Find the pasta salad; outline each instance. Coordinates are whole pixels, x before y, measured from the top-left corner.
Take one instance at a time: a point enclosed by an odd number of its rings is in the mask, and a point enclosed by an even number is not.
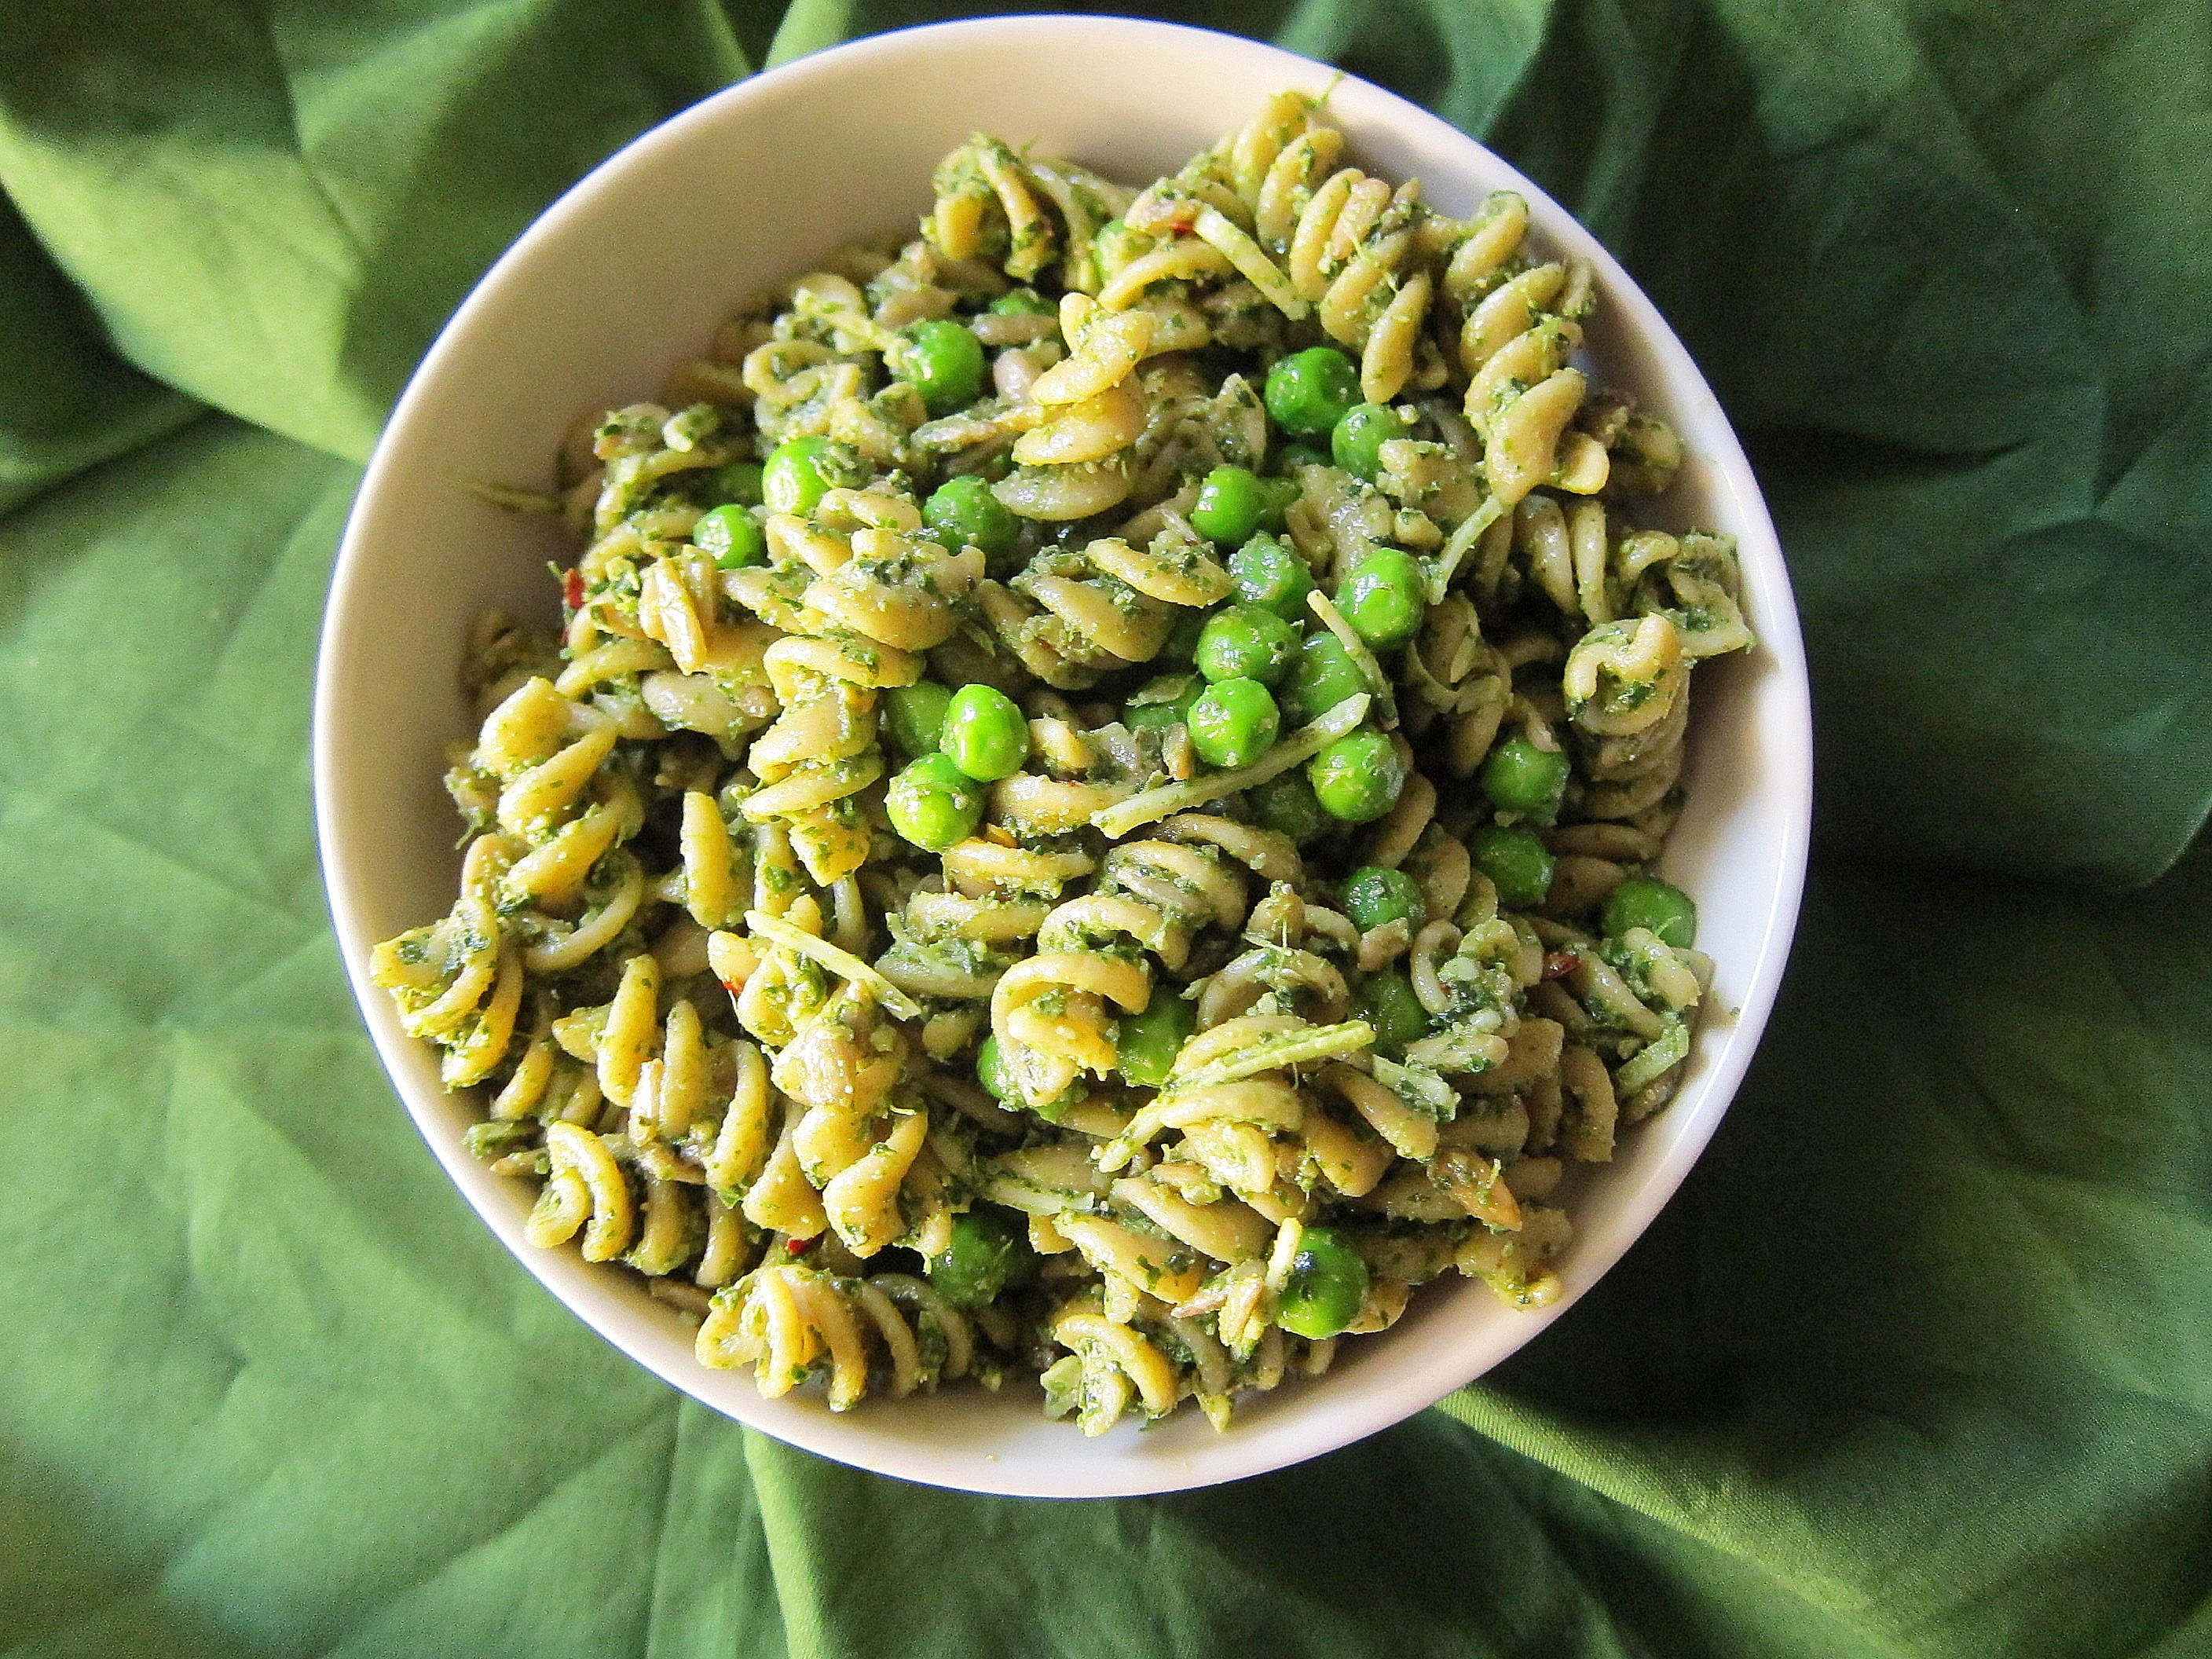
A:
[[[1589,379],[1580,353],[1593,276],[1531,240],[1526,203],[1498,192],[1462,220],[1351,164],[1322,100],[1287,92],[1176,173],[1137,189],[979,135],[943,160],[916,238],[836,252],[817,270],[741,306],[652,402],[588,415],[562,447],[557,492],[488,491],[574,529],[557,632],[489,615],[474,624],[466,679],[482,724],[447,778],[469,833],[452,911],[377,947],[372,971],[454,1089],[482,1091],[471,1152],[538,1188],[529,1238],[635,1274],[696,1321],[702,1364],[752,1370],[768,1395],[818,1384],[833,1410],[957,1382],[1040,1378],[1046,1407],[1093,1434],[1190,1402],[1224,1426],[1238,1398],[1327,1368],[1342,1340],[1386,1330],[1427,1280],[1464,1273],[1523,1308],[1555,1297],[1573,1178],[1675,1093],[1711,978],[1688,896],[1652,872],[1677,814],[1695,665],[1752,643],[1729,538],[1638,526],[1685,459],[1665,422]]]

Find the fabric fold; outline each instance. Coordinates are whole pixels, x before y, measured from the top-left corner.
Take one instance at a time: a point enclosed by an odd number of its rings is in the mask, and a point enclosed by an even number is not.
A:
[[[309,821],[307,714],[319,609],[361,459],[434,329],[499,251],[560,190],[630,137],[764,61],[942,14],[923,3],[398,0],[376,7],[53,3],[12,16],[1,68],[0,485],[0,1103],[11,1178],[0,1215],[0,1647],[24,1655],[730,1655],[769,1659],[979,1653],[1913,1659],[2184,1659],[2212,1648],[2212,1350],[2202,1312],[2212,1272],[2212,853],[2188,849],[2212,800],[2212,50],[2191,0],[2106,0],[2037,12],[1927,0],[1424,0],[1148,8],[1179,20],[1261,30],[1419,98],[1494,143],[1603,234],[1686,338],[1745,434],[1789,547],[1816,677],[1821,770],[1816,866],[1793,967],[1757,1066],[1693,1177],[1621,1266],[1520,1355],[1432,1413],[1278,1476],[1156,1500],[1054,1505],[936,1492],[844,1469],[752,1435],[674,1393],[586,1330],[514,1263],[441,1176],[374,1060],[330,939]]]

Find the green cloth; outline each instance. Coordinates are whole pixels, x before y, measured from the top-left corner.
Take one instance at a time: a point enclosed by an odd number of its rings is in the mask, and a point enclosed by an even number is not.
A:
[[[1759,1062],[1709,1154],[1648,1238],[1571,1316],[1445,1407],[1315,1464],[1230,1488],[1152,1501],[1052,1505],[940,1494],[842,1469],[740,1430],[665,1388],[592,1336],[507,1257],[434,1169],[378,1069],[338,972],[311,842],[305,730],[313,651],[331,550],[380,418],[444,313],[532,214],[611,148],[754,65],[933,14],[888,0],[719,9],[708,0],[21,1],[0,24],[0,1095],[9,1163],[0,1243],[0,1656],[1019,1655],[2180,1656],[2212,1653],[2212,850],[2189,851],[2212,790],[2212,27],[2201,0],[1348,0],[1183,9],[1382,79],[1495,142],[1615,246],[1687,338],[1746,435],[1790,548],[1815,670],[1821,757],[1818,856],[1792,973]]]

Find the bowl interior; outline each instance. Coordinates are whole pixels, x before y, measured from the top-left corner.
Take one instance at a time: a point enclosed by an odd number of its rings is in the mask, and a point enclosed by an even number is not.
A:
[[[318,684],[316,779],[325,867],[342,949],[383,1059],[422,1132],[459,1188],[531,1270],[605,1337],[677,1386],[731,1416],[827,1456],[933,1484],[1014,1494],[1099,1495],[1163,1491],[1246,1476],[1337,1447],[1416,1412],[1519,1347],[1613,1263],[1679,1182],[1727,1105],[1771,1002],[1796,913],[1809,807],[1809,738],[1802,651],[1779,549],[1740,448],[1686,352],[1616,264],[1556,206],[1499,160],[1417,107],[1355,79],[1336,82],[1329,105],[1361,164],[1395,179],[1414,176],[1441,210],[1464,214],[1494,187],[1528,196],[1541,240],[1595,262],[1601,303],[1590,347],[1607,382],[1627,386],[1680,427],[1695,456],[1665,514],[1738,536],[1759,650],[1701,672],[1688,810],[1668,857],[1668,873],[1695,896],[1718,978],[1687,1082],[1674,1105],[1587,1180],[1573,1211],[1580,1237],[1560,1267],[1569,1294],[1542,1316],[1507,1310],[1480,1285],[1451,1279],[1427,1288],[1393,1333],[1345,1345],[1329,1376],[1252,1401],[1223,1436],[1194,1413],[1089,1441],[1042,1418],[1035,1389],[963,1390],[832,1416],[811,1395],[763,1401],[748,1376],[706,1371],[691,1358],[690,1327],[625,1276],[524,1245],[525,1185],[488,1175],[459,1145],[473,1108],[441,1094],[430,1056],[405,1036],[364,969],[373,943],[447,908],[458,867],[453,812],[440,786],[443,747],[469,726],[455,679],[467,620],[485,605],[550,617],[556,601],[545,566],[575,551],[557,529],[483,503],[470,483],[544,483],[558,435],[577,411],[651,397],[672,362],[695,353],[738,297],[807,269],[836,244],[915,220],[936,160],[978,127],[1139,183],[1178,166],[1283,87],[1324,89],[1335,72],[1267,46],[1202,32],[1112,19],[1019,18],[943,26],[871,39],[743,83],[654,131],[583,181],[505,257],[447,328],[397,411],[365,482],[335,575]]]

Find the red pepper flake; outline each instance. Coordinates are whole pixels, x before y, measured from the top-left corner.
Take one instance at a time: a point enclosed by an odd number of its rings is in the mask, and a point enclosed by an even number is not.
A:
[[[563,598],[568,611],[573,613],[582,610],[585,592],[583,580],[579,570],[572,567],[563,575]]]
[[[1542,979],[1548,981],[1563,978],[1577,970],[1581,965],[1580,957],[1571,950],[1549,953],[1543,963]]]
[[[805,1255],[818,1241],[818,1237],[804,1239],[790,1239],[787,1241],[787,1251],[793,1255]]]

